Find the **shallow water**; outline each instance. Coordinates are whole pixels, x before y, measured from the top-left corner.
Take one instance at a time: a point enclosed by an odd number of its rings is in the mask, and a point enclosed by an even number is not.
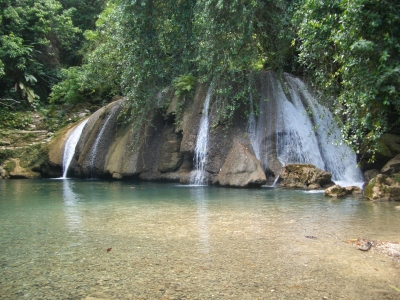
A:
[[[0,299],[227,299],[329,299],[400,299],[400,263],[378,253],[360,251],[344,241],[360,237],[376,240],[400,241],[400,211],[395,210],[396,203],[376,203],[349,197],[339,200],[326,199],[322,193],[308,193],[298,190],[286,190],[275,188],[249,189],[232,189],[212,187],[192,187],[175,185],[132,182],[85,181],[84,180],[0,180]]]

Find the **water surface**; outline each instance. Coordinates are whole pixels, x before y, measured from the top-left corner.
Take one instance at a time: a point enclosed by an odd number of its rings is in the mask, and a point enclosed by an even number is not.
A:
[[[232,189],[212,187],[193,187],[165,184],[67,179],[63,180],[0,180],[0,299],[227,299],[342,299],[400,299],[400,294],[395,288],[400,288],[400,263],[378,253],[360,251],[344,241],[360,237],[376,240],[400,241],[400,212],[393,208],[399,203],[377,203],[349,197],[339,200],[326,199],[322,193],[307,193],[303,191],[267,188],[257,189]]]

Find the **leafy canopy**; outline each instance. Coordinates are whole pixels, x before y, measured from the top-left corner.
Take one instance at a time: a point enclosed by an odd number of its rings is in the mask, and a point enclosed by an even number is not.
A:
[[[79,29],[73,26],[71,18],[74,9],[64,10],[61,4],[55,0],[21,0],[17,1],[5,0],[0,0],[0,35],[0,98],[3,102],[9,100],[18,101],[26,99],[31,103],[40,96],[45,99],[51,86],[57,79],[59,63],[59,52],[63,50],[69,51],[73,40]]]
[[[133,1],[115,0],[109,1],[97,24],[97,30],[85,32],[85,37],[92,42],[92,47],[85,59],[84,65],[79,68],[79,76],[74,72],[53,89],[52,101],[73,101],[69,92],[77,89],[68,82],[74,84],[80,81],[79,92],[87,95],[89,90],[105,95],[104,87],[108,87],[109,95],[119,92],[117,88],[112,88],[109,84],[120,86],[121,93],[128,97],[126,115],[138,122],[146,120],[149,114],[159,103],[162,91],[169,86],[175,87],[179,93],[192,88],[194,81],[213,83],[221,117],[225,119],[231,119],[235,110],[242,105],[248,105],[247,100],[251,89],[254,89],[253,79],[255,74],[264,67],[283,70],[289,64],[291,35],[287,34],[290,25],[289,2],[281,0],[269,1],[248,0],[244,1],[200,0],[139,0]],[[73,76],[86,79],[71,81]]]
[[[373,158],[380,136],[399,125],[400,107],[400,30],[400,3],[395,0],[336,0],[332,1],[312,0],[304,0],[294,18],[298,31],[298,38],[299,60],[306,67],[308,75],[312,78],[318,89],[335,99],[335,113],[341,118],[342,132],[345,141],[357,151],[361,149],[369,149]]]

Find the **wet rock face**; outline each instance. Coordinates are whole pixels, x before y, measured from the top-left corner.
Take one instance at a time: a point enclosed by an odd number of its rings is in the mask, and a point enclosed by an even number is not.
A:
[[[326,188],[333,185],[331,173],[319,169],[313,165],[309,164],[289,164],[283,167],[282,172],[278,180],[277,185],[284,187],[296,188],[311,189],[317,189]]]
[[[364,194],[368,199],[378,201],[400,201],[400,173],[396,173],[391,176],[380,174],[375,178],[370,181],[367,186]]]
[[[173,133],[175,132],[171,132],[166,134],[164,143],[161,145],[161,149],[160,158],[158,166],[158,170],[163,173],[176,171],[181,165],[183,161],[183,156],[180,152],[181,135],[177,134]]]
[[[381,155],[385,157],[393,157],[396,155],[400,154],[400,136],[396,134],[383,134],[380,141],[378,149],[378,155]]]
[[[217,179],[220,185],[225,186],[246,187],[251,186],[260,186],[266,183],[266,177],[261,164],[250,150],[248,146],[247,147],[243,144],[239,143],[236,143],[231,150],[228,155],[225,162],[222,167]]]
[[[9,178],[8,172],[1,166],[0,167],[0,179],[5,179]]]
[[[392,175],[400,172],[400,154],[391,159],[381,170],[381,173],[388,175]]]
[[[365,171],[364,174],[365,182],[367,182],[367,183],[372,179],[376,177],[379,173],[379,171],[375,169],[370,169],[372,170]]]

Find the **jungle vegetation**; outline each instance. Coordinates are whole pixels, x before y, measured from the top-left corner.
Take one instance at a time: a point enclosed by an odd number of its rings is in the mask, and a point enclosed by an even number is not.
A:
[[[1,39],[0,44],[0,114],[12,113],[12,109],[26,109],[49,105],[74,104],[84,101],[95,102],[101,99],[109,101],[116,95],[126,95],[125,117],[139,123],[147,121],[149,112],[156,107],[161,92],[170,87],[175,88],[177,96],[190,93],[198,82],[212,83],[221,119],[228,123],[239,108],[248,112],[250,108],[249,93],[254,94],[254,77],[263,70],[274,70],[279,74],[287,72],[308,78],[320,95],[321,101],[333,99],[333,109],[341,127],[344,139],[355,151],[368,149],[373,155],[380,136],[399,126],[400,108],[400,5],[397,0],[181,0],[93,0],[89,1],[73,0],[0,0]]]

